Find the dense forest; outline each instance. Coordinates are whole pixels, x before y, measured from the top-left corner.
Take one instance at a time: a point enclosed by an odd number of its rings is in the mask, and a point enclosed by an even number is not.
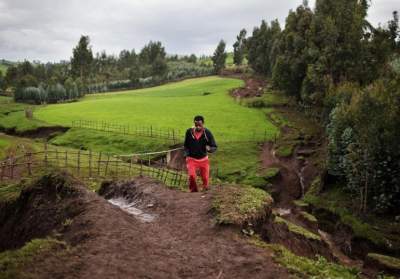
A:
[[[9,66],[5,76],[0,71],[0,89],[7,94],[13,94],[16,101],[39,104],[44,103],[53,103],[74,100],[86,94],[104,92],[113,90],[132,89],[158,85],[165,82],[174,81],[184,78],[204,76],[214,74],[214,69],[209,58],[205,56],[198,58],[193,54],[189,56],[167,55],[164,46],[159,42],[150,42],[142,48],[138,54],[134,49],[121,51],[118,56],[109,55],[104,51],[100,53],[93,54],[89,36],[81,36],[77,46],[72,50],[73,54],[70,60],[57,63],[41,63],[36,61],[32,62],[26,61]]]
[[[400,58],[399,21],[397,12],[393,12],[393,19],[386,24],[376,27],[372,26],[366,19],[369,6],[368,0],[339,0],[335,1],[317,0],[315,8],[311,9],[306,1],[294,11],[290,11],[283,28],[276,19],[270,23],[262,21],[260,27],[255,27],[251,35],[246,38],[246,30],[241,30],[234,45],[234,61],[239,66],[246,57],[251,68],[257,73],[268,77],[273,87],[293,97],[302,108],[316,118],[325,126],[329,142],[329,156],[327,167],[330,176],[358,201],[360,212],[392,213],[399,214],[400,202],[400,150],[398,145],[400,137]]]

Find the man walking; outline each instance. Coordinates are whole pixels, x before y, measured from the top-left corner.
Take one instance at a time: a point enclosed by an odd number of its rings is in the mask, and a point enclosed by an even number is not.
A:
[[[204,127],[204,116],[196,116],[194,119],[194,127],[187,129],[185,136],[184,147],[184,155],[186,158],[186,163],[188,171],[189,179],[189,187],[191,192],[197,192],[198,188],[196,182],[196,170],[199,169],[203,183],[203,190],[208,190],[209,176],[209,162],[208,158],[207,153],[213,153],[217,150],[217,146],[211,131]]]

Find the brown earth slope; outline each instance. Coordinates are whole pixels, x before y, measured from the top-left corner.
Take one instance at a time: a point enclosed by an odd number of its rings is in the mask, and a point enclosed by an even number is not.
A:
[[[72,197],[63,191],[61,196],[55,188],[52,193],[35,189],[23,193],[25,205],[32,201],[36,204],[46,204],[49,214],[46,218],[48,224],[52,224],[55,232],[72,247],[69,250],[43,255],[35,260],[33,264],[23,268],[34,278],[288,278],[287,272],[272,262],[271,256],[263,249],[250,245],[246,239],[230,228],[221,227],[215,224],[210,213],[212,192],[192,194],[169,189],[150,179],[141,178],[136,180],[116,183],[104,183],[100,193],[115,203],[133,206],[126,209],[136,214],[130,214],[95,193],[87,191],[76,181],[70,186]],[[66,207],[70,208],[75,206],[80,210],[71,210],[72,216],[67,216],[70,221],[60,223],[60,213],[54,209]],[[24,230],[17,229],[25,225],[15,223],[13,228],[10,224],[8,231],[13,231],[14,237],[18,238],[18,233],[35,230],[26,226]],[[31,210],[24,215],[23,210],[19,217],[25,220],[30,213],[34,220],[37,213],[44,214],[43,208],[36,212],[31,204]],[[4,215],[0,225],[8,223]],[[1,241],[7,241],[4,236]]]

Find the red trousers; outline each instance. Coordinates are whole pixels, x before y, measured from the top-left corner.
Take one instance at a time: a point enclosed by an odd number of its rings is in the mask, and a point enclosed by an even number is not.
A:
[[[197,159],[189,157],[187,157],[186,160],[186,165],[188,170],[189,180],[189,187],[191,192],[197,192],[198,190],[196,180],[196,170],[199,169],[203,184],[203,188],[208,189],[209,177],[209,162],[208,157],[203,158],[201,159]]]

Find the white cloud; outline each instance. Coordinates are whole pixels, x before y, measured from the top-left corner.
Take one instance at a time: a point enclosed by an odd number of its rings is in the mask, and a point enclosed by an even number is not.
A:
[[[45,61],[56,61],[69,58],[81,34],[89,35],[95,52],[105,50],[109,53],[118,54],[121,49],[139,49],[150,40],[161,40],[166,47],[167,52],[185,54],[193,53],[200,54],[205,53],[210,55],[220,38],[225,39],[230,47],[240,29],[245,28],[250,32],[254,26],[259,25],[261,19],[272,20],[276,18],[283,24],[289,9],[294,9],[303,1],[299,0],[217,0],[171,0],[167,1],[155,0],[89,0],[85,1],[73,0],[68,1],[56,0],[0,0],[0,57],[13,60],[34,59]],[[370,10],[369,19],[375,24],[388,21],[391,17],[391,12],[396,9],[400,9],[399,0],[375,0]]]

